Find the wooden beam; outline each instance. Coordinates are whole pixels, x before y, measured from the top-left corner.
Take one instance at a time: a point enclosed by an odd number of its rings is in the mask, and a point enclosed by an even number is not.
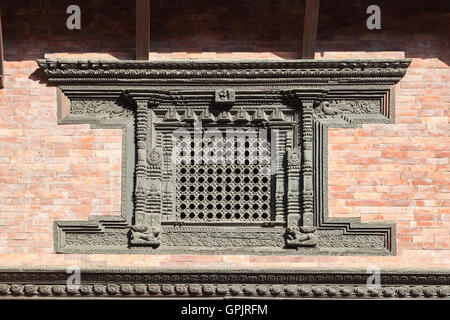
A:
[[[150,48],[150,0],[136,0],[136,60],[148,60]]]
[[[3,63],[4,59],[3,44],[2,27],[1,14],[1,10],[0,13],[0,88],[3,88],[4,86],[4,67]]]
[[[304,25],[302,45],[302,59],[314,59],[315,48],[316,44],[317,31],[319,11],[319,6],[320,0],[306,0]]]

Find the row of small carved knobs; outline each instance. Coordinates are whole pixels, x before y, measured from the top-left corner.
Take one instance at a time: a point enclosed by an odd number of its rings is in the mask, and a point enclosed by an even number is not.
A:
[[[418,287],[418,286],[371,288],[364,286],[355,286],[349,285],[345,286],[305,285],[248,285],[182,284],[173,285],[169,284],[120,284],[106,284],[82,285],[78,287],[61,285],[42,285],[0,284],[0,295],[25,296],[94,296],[108,295],[112,296],[116,295],[121,296],[132,295],[136,296],[148,295],[181,296],[185,295],[194,296],[204,296],[213,295],[222,296],[226,295],[245,296],[275,296],[298,297],[337,297],[359,297],[402,298],[406,297],[449,298],[449,286],[438,286]]]
[[[164,116],[163,121],[188,121],[219,122],[243,122],[241,123],[252,122],[285,121],[285,117],[284,113],[277,108],[275,108],[268,117],[266,111],[259,109],[254,112],[251,116],[248,112],[243,110],[239,110],[233,115],[231,112],[225,111],[220,112],[217,116],[215,116],[207,110],[202,111],[199,116],[195,111],[190,109],[186,110],[181,118],[179,113],[177,110],[171,109],[166,112]]]

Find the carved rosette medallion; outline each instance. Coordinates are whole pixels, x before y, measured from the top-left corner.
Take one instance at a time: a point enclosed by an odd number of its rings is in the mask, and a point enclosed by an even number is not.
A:
[[[162,160],[162,154],[160,150],[156,149],[149,149],[148,152],[147,160],[149,164],[149,165],[154,166],[161,164]]]
[[[301,161],[301,154],[299,150],[295,149],[289,149],[288,152],[287,157],[288,165],[293,166],[299,166]]]

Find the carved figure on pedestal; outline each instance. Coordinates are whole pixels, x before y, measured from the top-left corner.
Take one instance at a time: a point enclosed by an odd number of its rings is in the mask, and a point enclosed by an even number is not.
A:
[[[289,247],[294,247],[296,248],[300,246],[317,246],[317,239],[315,233],[317,228],[313,227],[300,227],[294,229],[287,227],[285,232],[286,246]]]
[[[156,228],[149,228],[148,226],[142,225],[135,225],[131,227],[131,231],[130,242],[133,244],[139,244],[156,247],[160,245],[160,241],[159,237],[160,233],[160,230]]]

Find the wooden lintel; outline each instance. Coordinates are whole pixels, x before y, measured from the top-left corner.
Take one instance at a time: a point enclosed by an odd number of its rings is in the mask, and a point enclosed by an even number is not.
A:
[[[315,50],[317,33],[318,22],[319,10],[319,6],[320,0],[306,0],[305,10],[304,27],[303,31],[302,48],[302,52],[301,59],[314,59]]]
[[[150,0],[136,0],[136,60],[148,60],[149,56],[150,46]]]

